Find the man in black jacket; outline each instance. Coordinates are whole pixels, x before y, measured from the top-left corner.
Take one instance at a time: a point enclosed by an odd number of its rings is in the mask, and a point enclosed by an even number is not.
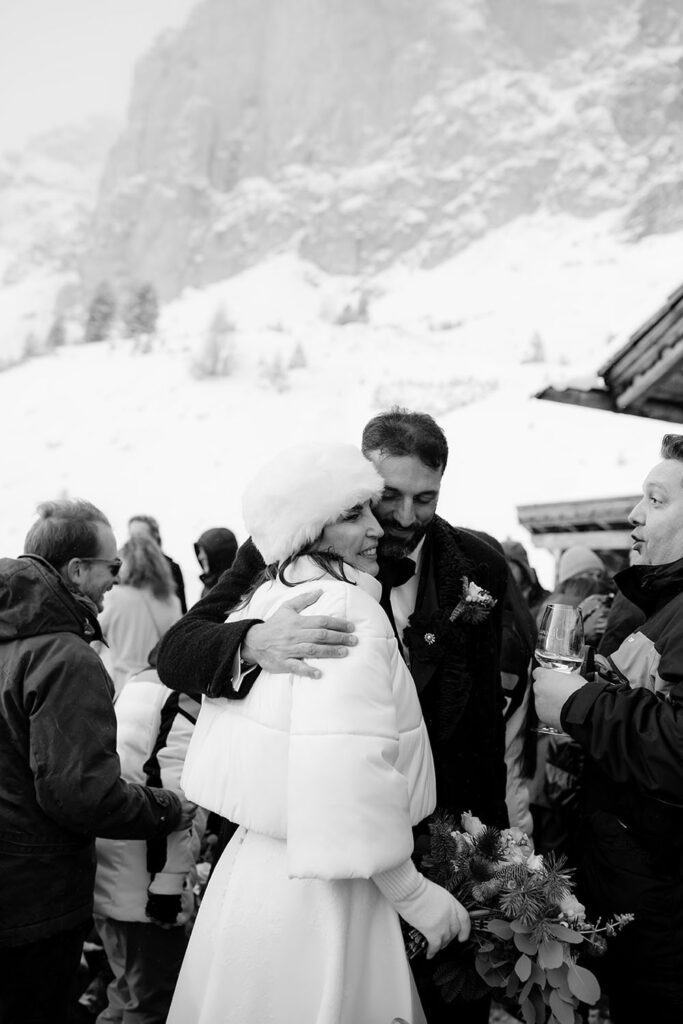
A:
[[[92,911],[95,870],[95,837],[146,839],[189,826],[189,816],[175,792],[128,784],[120,778],[112,684],[90,642],[102,638],[97,619],[105,593],[114,585],[120,565],[114,536],[104,514],[85,501],[63,501],[41,504],[38,519],[25,539],[26,554],[17,559],[0,559],[0,874],[0,1020],[5,1024],[66,1024],[70,997]]]
[[[585,825],[580,844],[582,893],[592,914],[634,913],[636,919],[611,941],[603,975],[610,999],[610,1014],[615,1023],[679,1019],[683,1002],[683,435],[665,435],[659,462],[645,479],[642,499],[631,512],[633,547],[639,562],[614,577],[621,592],[644,612],[646,621],[627,637],[609,659],[596,658],[597,671],[593,681],[544,669],[535,671],[535,696],[539,719],[562,728],[585,750],[586,764],[583,785]]]
[[[435,514],[448,451],[445,435],[429,415],[397,410],[375,417],[364,429],[362,449],[384,478],[386,487],[375,512],[385,532],[379,546],[384,603],[414,676],[434,754],[438,805],[456,815],[469,809],[488,823],[506,826],[503,704],[499,670],[501,625],[507,573],[504,557],[476,535],[453,527]],[[232,698],[244,695],[253,684],[260,665],[270,671],[324,677],[324,657],[342,657],[356,641],[352,623],[298,613],[317,599],[319,592],[289,602],[265,624],[249,620],[224,625],[225,617],[263,568],[263,560],[249,540],[241,547],[235,562],[213,590],[167,633],[159,649],[158,670],[166,685],[187,692]],[[420,993],[430,1024],[451,1021],[487,1021],[487,1002],[466,1008],[443,1003],[432,982],[435,959],[417,969]],[[485,594],[481,621],[473,621],[470,598],[481,588]]]

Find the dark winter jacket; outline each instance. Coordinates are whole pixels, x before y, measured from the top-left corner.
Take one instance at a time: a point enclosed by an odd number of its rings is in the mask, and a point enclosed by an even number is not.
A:
[[[671,822],[683,821],[683,560],[660,566],[634,566],[618,574],[615,580],[626,597],[641,608],[647,617],[643,625],[628,637],[609,659],[598,659],[601,667],[595,681],[587,683],[566,702],[562,712],[563,729],[580,743],[588,757],[594,774],[592,801],[615,810],[630,826],[648,829],[645,819],[655,814],[650,824],[657,832],[655,818],[669,819],[661,807],[681,808],[681,817],[674,813]]]
[[[468,809],[491,824],[506,824],[503,702],[499,670],[501,626],[507,574],[504,557],[481,538],[454,528],[437,515],[427,533],[415,612],[411,618],[411,670],[417,687],[434,754],[439,804],[455,813]],[[250,539],[240,549],[232,567],[207,596],[167,632],[159,647],[157,667],[165,685],[193,695],[204,693],[212,697],[242,698],[256,681],[257,673],[247,675],[236,694],[233,685],[233,668],[242,639],[257,619],[225,624],[225,617],[254,582],[264,563]],[[461,599],[464,576],[490,592],[498,603],[485,621],[476,625],[458,621],[449,627],[444,622]],[[424,634],[437,631],[439,640],[433,644],[424,643]]]
[[[610,608],[605,631],[597,647],[598,653],[607,657],[617,650],[621,643],[644,622],[645,616],[641,609],[630,601],[619,591],[615,596]]]
[[[202,598],[215,586],[222,574],[230,568],[234,561],[238,549],[237,541],[233,532],[226,528],[214,528],[204,531],[194,545],[195,553],[199,561],[200,549],[205,553],[209,567],[200,575],[200,579],[204,585],[202,593]]]
[[[91,913],[95,870],[94,836],[145,838],[170,832],[180,819],[181,805],[174,793],[123,783],[116,748],[116,726],[112,700],[113,686],[89,641],[102,638],[95,614],[69,592],[57,573],[42,558],[23,556],[16,560],[0,559],[0,829],[0,946],[21,945],[57,934],[87,920]]]
[[[676,1020],[683,1002],[683,559],[663,566],[633,566],[615,577],[620,590],[646,613],[646,620],[601,667],[596,680],[583,686],[565,704],[561,717],[563,728],[580,743],[586,756],[583,784],[585,822],[580,845],[580,894],[592,915],[632,912],[636,919],[610,943],[603,969],[615,1021]]]
[[[184,615],[187,610],[187,606],[184,582],[182,571],[179,564],[170,557],[164,553],[164,556],[171,572],[175,589],[181,605],[181,610]]]

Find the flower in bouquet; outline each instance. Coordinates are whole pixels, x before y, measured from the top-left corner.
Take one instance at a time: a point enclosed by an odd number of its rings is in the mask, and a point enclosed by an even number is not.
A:
[[[427,877],[448,889],[468,910],[472,919],[472,933],[464,947],[453,942],[435,971],[435,979],[448,1002],[457,996],[476,998],[495,988],[517,1003],[527,1024],[578,1024],[578,1003],[595,1004],[601,993],[595,976],[578,961],[579,953],[601,954],[605,948],[605,935],[612,935],[632,919],[632,915],[620,915],[603,924],[587,922],[585,908],[574,896],[571,872],[566,869],[564,857],[535,855],[530,839],[519,829],[500,830],[483,824],[478,818],[466,813],[461,820],[461,830],[454,829],[454,819],[446,815],[437,816],[430,826],[430,848],[420,866]],[[408,951],[411,957],[425,944],[423,938],[414,930],[409,934]]]

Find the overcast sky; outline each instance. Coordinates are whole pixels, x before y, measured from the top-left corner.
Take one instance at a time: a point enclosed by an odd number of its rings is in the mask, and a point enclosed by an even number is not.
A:
[[[128,100],[134,64],[163,30],[180,26],[200,0],[0,0],[0,149],[19,148],[34,134],[79,120],[92,113],[112,114],[123,119]]]

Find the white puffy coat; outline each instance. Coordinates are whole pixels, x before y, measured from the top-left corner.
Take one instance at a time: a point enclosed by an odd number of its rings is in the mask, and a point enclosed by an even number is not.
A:
[[[155,670],[149,669],[128,680],[115,702],[117,725],[117,750],[121,764],[121,776],[129,782],[145,784],[149,781],[143,768],[154,753],[158,766],[161,785],[179,793],[181,771],[199,709],[199,703],[191,697],[172,691],[161,683]],[[163,870],[152,876],[147,869],[147,842],[143,840],[119,839],[96,839],[97,867],[94,898],[94,913],[117,920],[149,922],[145,914],[148,891],[161,894],[180,894],[198,851],[195,825],[190,830],[172,832],[166,839],[166,860]]]
[[[356,586],[335,580],[303,556],[285,572],[293,588],[277,580],[258,587],[246,606],[230,615],[230,620],[245,618],[268,619],[286,600],[321,587],[323,595],[302,614],[339,616],[353,623],[358,642],[344,658],[320,660],[321,679],[261,673],[245,700],[204,699],[182,775],[182,787],[191,800],[257,832],[286,840],[288,869],[291,877],[343,878],[368,877],[404,863],[413,851],[412,827],[434,810],[435,784],[431,750],[413,680],[402,658],[387,617],[378,602],[382,587],[374,578],[345,566],[345,572]]]

